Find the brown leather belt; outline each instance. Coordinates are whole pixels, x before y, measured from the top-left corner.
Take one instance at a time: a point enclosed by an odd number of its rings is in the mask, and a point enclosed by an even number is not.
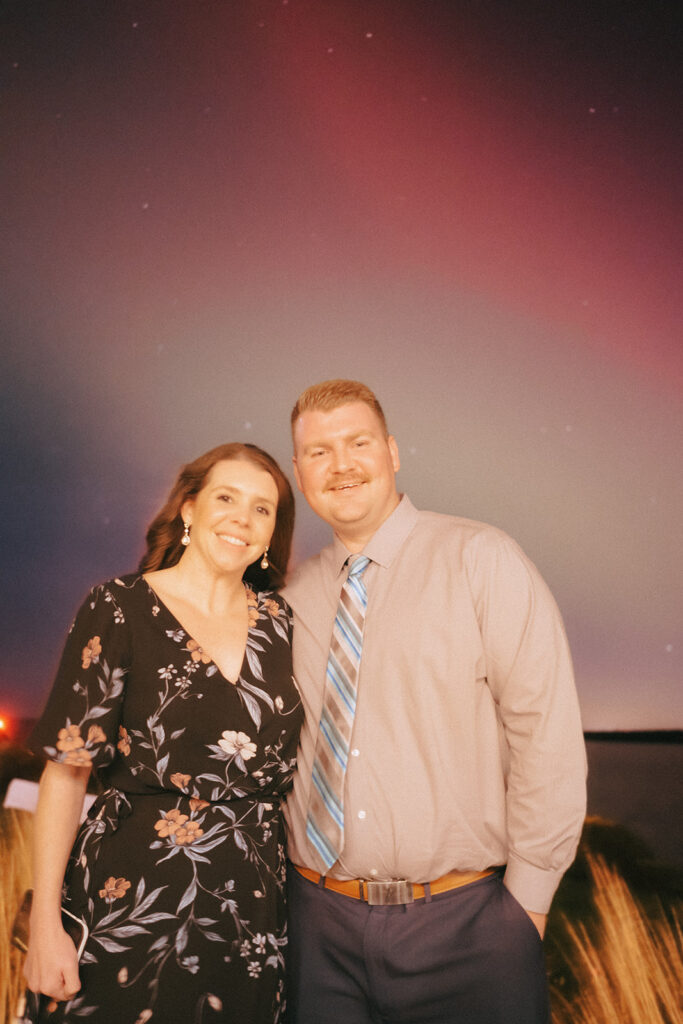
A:
[[[411,903],[415,900],[425,898],[428,894],[435,895],[466,885],[492,874],[493,870],[461,872],[453,871],[427,884],[413,883],[401,879],[385,882],[362,879],[341,880],[326,876],[321,876],[318,872],[297,865],[293,865],[303,877],[327,889],[355,899],[362,900],[371,905],[397,905]]]

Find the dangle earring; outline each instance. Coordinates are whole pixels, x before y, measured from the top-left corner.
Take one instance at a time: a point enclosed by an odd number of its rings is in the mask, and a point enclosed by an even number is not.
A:
[[[191,543],[190,532],[190,524],[184,521],[184,532],[180,542],[181,542],[182,546],[187,547]]]
[[[260,563],[261,568],[264,570],[268,569],[270,564],[268,558],[268,546],[263,555],[262,559]]]

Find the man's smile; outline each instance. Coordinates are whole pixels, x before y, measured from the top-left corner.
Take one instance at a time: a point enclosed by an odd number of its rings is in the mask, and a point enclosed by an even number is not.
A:
[[[326,490],[335,492],[346,491],[353,489],[367,482],[364,480],[354,480],[350,481],[345,481],[341,483],[329,484]]]

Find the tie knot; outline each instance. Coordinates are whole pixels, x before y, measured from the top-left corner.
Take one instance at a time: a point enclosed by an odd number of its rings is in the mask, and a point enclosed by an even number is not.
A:
[[[354,555],[349,558],[347,562],[348,566],[348,577],[359,577],[365,570],[371,561],[367,556],[361,555]]]

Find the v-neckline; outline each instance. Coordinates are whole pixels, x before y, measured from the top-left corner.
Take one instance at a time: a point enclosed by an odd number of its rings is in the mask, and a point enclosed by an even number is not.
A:
[[[247,659],[247,651],[251,630],[248,601],[247,602],[247,636],[237,678],[233,680],[228,677],[216,662],[192,635],[148,581],[144,574],[140,574],[140,578],[146,586],[150,595],[156,603],[187,637],[188,641],[192,640],[197,645],[197,649],[209,658],[210,662],[199,662],[205,666],[213,665],[217,673],[219,673],[223,680],[232,686],[237,686],[242,677]],[[245,597],[249,588],[246,583],[242,581],[245,593]],[[188,652],[190,657],[193,652]]]

